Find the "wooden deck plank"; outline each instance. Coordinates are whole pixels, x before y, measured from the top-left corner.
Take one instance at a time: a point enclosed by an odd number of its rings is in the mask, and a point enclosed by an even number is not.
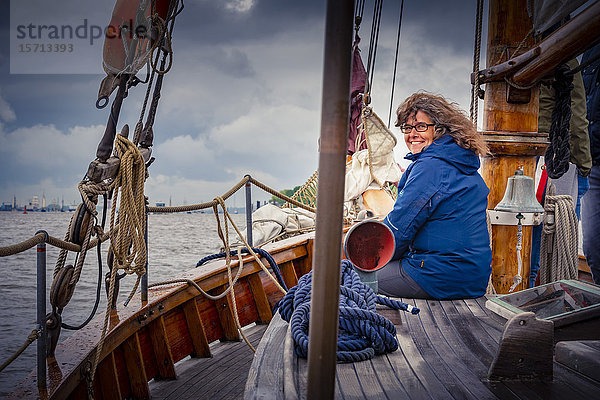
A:
[[[396,352],[390,353],[385,356],[389,364],[391,369],[395,374],[400,384],[408,394],[404,397],[416,400],[425,400],[433,398],[428,392],[411,365],[407,360],[402,347],[400,347]]]
[[[440,381],[445,389],[451,394],[453,398],[471,399],[475,398],[469,390],[461,385],[457,384],[457,376],[453,373],[452,369],[448,367],[440,357],[435,348],[435,345],[431,343],[423,330],[419,316],[407,315],[403,322],[406,326],[409,335],[413,342],[417,352],[419,353],[417,357],[423,359],[426,364]],[[415,358],[411,356],[411,362]]]
[[[369,360],[355,364],[355,368],[360,380],[363,391],[367,394],[368,398],[374,398],[391,399],[406,398],[407,393],[400,383],[393,369],[391,369],[388,359],[383,355],[379,355]],[[370,386],[370,381],[365,379],[368,375],[377,381]],[[376,390],[375,396],[371,397],[368,391]],[[376,370],[376,375],[371,372]]]
[[[253,354],[244,342],[222,342],[216,341],[209,346],[213,358],[193,358],[182,361],[175,366],[178,377],[176,381],[155,381],[150,384],[152,399],[207,398],[208,390],[204,394],[202,390],[208,385],[212,385],[220,389],[209,399],[214,400],[240,398],[237,394],[229,397],[229,393],[243,393],[245,384]],[[266,325],[255,325],[245,329],[245,334],[254,346],[257,346],[267,327]],[[231,380],[224,382],[210,378],[224,371],[235,372],[234,376],[225,374]],[[227,370],[228,364],[236,364],[236,369]],[[218,370],[218,366],[225,367]],[[194,392],[198,397],[192,396]]]
[[[275,371],[279,371],[283,369],[283,350],[275,349],[269,344],[274,343],[283,344],[288,327],[288,323],[283,320],[278,312],[269,325],[266,331],[254,357],[254,362],[249,371],[245,389],[254,396],[252,397],[247,397],[247,400],[262,398],[264,387],[271,393],[275,387],[276,392],[275,396],[280,395],[283,397],[283,376],[280,374],[259,374],[259,370],[254,365],[259,365],[263,368]]]
[[[387,399],[384,389],[377,375],[373,373],[374,369],[370,359],[364,361],[347,364],[338,364],[338,369],[341,367],[351,366],[354,370],[359,381],[360,387],[366,398],[373,399]],[[385,383],[390,382],[386,378]],[[381,377],[385,377],[383,373]]]
[[[445,314],[460,335],[467,348],[476,355],[479,360],[485,365],[490,365],[493,360],[496,350],[497,343],[488,336],[484,328],[481,327],[477,318],[472,314],[467,306],[463,302],[462,300],[449,301],[441,302],[443,310]]]
[[[351,400],[356,399],[362,399],[366,398],[366,396],[362,389],[359,379],[355,370],[351,364],[343,365],[345,364],[338,364],[338,368],[336,368],[336,374],[344,385],[340,385],[341,392],[341,396],[345,399]]]
[[[453,397],[443,384],[434,371],[430,367],[421,354],[411,336],[407,323],[408,318],[415,317],[406,313],[400,313],[401,321],[401,325],[397,326],[397,333],[396,337],[403,355],[410,366],[414,374],[425,388],[432,399],[452,399]],[[408,299],[404,300],[414,305],[414,301]],[[403,371],[398,371],[400,377]]]
[[[509,389],[502,385],[491,385],[484,383],[490,365],[482,362],[482,357],[475,354],[465,342],[465,339],[447,317],[440,302],[432,300],[428,301],[422,300],[416,300],[416,304],[421,309],[420,318],[424,328],[439,354],[461,379],[466,387],[478,398],[497,398],[506,399],[517,398]],[[467,342],[472,338],[466,337]],[[467,382],[466,377],[470,378]],[[456,357],[451,356],[454,353]]]
[[[486,343],[493,355],[498,349],[500,340],[506,320],[485,307],[486,297],[482,297],[469,301],[464,301],[471,313],[478,316],[477,320],[483,330],[479,339]],[[490,382],[489,385],[504,385],[519,398],[523,398],[535,400],[543,400],[545,397],[540,394],[539,390],[535,390],[531,387],[537,384],[529,382]]]
[[[189,390],[185,391],[183,397],[192,399],[199,398],[204,398],[213,400],[220,398],[227,399],[227,397],[223,397],[222,389],[227,387],[231,384],[232,378],[242,376],[245,380],[248,375],[249,368],[252,362],[254,354],[244,342],[239,342],[240,346],[233,352],[218,361],[218,363],[214,363],[212,368],[206,369],[202,380],[197,382]],[[253,337],[254,341],[253,346],[257,345],[260,338]]]
[[[427,311],[427,304],[425,301],[415,300],[417,307],[421,308],[421,313],[413,318],[407,318],[413,338],[419,347],[424,358],[436,372],[447,388],[455,397],[481,399],[495,399],[495,398],[472,371],[464,365],[440,332],[435,321]]]

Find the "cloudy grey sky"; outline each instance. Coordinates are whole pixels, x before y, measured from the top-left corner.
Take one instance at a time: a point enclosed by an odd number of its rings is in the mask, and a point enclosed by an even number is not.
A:
[[[174,66],[165,78],[155,125],[154,157],[145,190],[151,202],[172,200],[174,205],[207,201],[223,193],[247,173],[279,191],[302,184],[317,168],[322,76],[325,1],[259,0],[185,0],[185,9],[177,19],[173,36]],[[79,200],[76,187],[93,159],[108,116],[109,107],[98,111],[94,105],[103,73],[101,63],[101,41],[88,46],[86,55],[69,59],[66,54],[37,54],[30,58],[18,53],[16,35],[15,26],[19,24],[79,24],[84,19],[108,23],[114,4],[114,0],[61,0],[54,2],[36,0],[0,1],[0,202],[10,202],[14,194],[21,205],[36,195],[69,203]],[[405,0],[394,105],[417,90],[426,90],[443,94],[468,109],[469,103],[476,0]],[[387,122],[400,0],[388,0],[384,3],[372,94],[374,110]],[[140,84],[132,90],[125,100],[119,123],[135,126],[145,90]],[[373,3],[367,2],[361,31],[363,59],[366,63]],[[55,74],[56,59],[70,74]],[[399,144],[396,153],[399,160],[407,150]],[[253,195],[262,200],[271,197],[256,190]],[[241,192],[236,198],[238,207],[244,202]]]

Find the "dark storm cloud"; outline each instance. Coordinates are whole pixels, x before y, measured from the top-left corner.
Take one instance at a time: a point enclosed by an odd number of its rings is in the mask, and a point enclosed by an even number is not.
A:
[[[149,195],[167,199],[169,190],[186,190],[192,200],[192,191],[202,191],[205,184],[218,195],[248,172],[276,188],[288,188],[302,183],[316,169],[324,27],[326,2],[281,0],[229,1],[186,0],[184,12],[177,18],[173,35],[174,65],[165,78],[155,126],[154,154],[157,160],[150,169]],[[12,153],[4,150],[2,162],[22,167],[22,184],[28,188],[41,187],[39,175],[54,176],[52,184],[60,188],[75,186],[94,155],[96,146],[108,117],[108,108],[96,111],[94,103],[102,75],[9,75],[8,54],[8,1],[0,4],[0,94],[17,118],[3,122],[0,138],[11,145]],[[405,5],[396,93],[396,103],[416,90],[425,89],[444,93],[465,104],[469,92],[468,77],[472,54],[475,1],[422,1],[406,0]],[[374,107],[386,121],[400,0],[384,2],[374,85]],[[34,158],[31,165],[16,155],[36,142],[36,138],[76,148],[76,153],[52,147],[54,158],[69,162],[38,165]],[[146,88],[141,85],[132,89],[124,103],[119,123],[135,126]],[[361,29],[363,57],[366,64],[373,2],[368,2]],[[0,202],[13,192],[7,185],[19,185],[18,181],[8,173],[0,175]],[[96,2],[90,12],[105,12],[107,22],[113,5],[108,2]],[[48,149],[35,147],[37,156],[48,159]]]

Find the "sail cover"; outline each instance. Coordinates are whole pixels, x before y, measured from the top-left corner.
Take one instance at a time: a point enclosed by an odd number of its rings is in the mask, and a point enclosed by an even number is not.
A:
[[[586,2],[588,0],[532,0],[530,4],[528,1],[528,7],[534,7],[528,11],[533,14],[535,35],[540,34],[550,28],[555,24],[561,21],[568,16]]]

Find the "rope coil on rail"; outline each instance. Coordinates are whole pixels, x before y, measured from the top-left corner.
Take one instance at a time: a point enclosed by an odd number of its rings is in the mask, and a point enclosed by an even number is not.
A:
[[[253,251],[266,259],[273,270],[277,279],[282,287],[287,291],[288,289],[281,274],[280,270],[278,265],[271,255],[265,250],[260,248],[252,248]],[[222,252],[223,253],[219,253],[207,256],[203,258],[197,262],[196,267],[198,267],[209,261],[225,257],[226,253]],[[239,251],[244,254],[251,254],[247,248],[243,248],[239,250],[230,251],[230,256],[237,256]]]
[[[569,195],[547,195],[544,207],[545,213],[541,243],[540,272],[540,284],[543,284],[565,279],[577,279],[578,245],[578,231],[577,226],[578,222],[573,203],[573,198]]]
[[[339,322],[337,360],[343,362],[352,362],[370,359],[376,354],[381,354],[395,351],[398,347],[395,327],[388,319],[376,313],[376,303],[396,309],[416,314],[421,310],[408,304],[392,299],[376,295],[371,288],[361,282],[350,261],[343,259],[341,263],[342,273],[340,291]],[[311,291],[312,285],[312,271],[300,278],[298,285],[290,289],[278,305],[280,314],[284,320],[290,322],[290,327],[295,344],[295,352],[298,357],[306,358],[308,354],[308,335]]]

